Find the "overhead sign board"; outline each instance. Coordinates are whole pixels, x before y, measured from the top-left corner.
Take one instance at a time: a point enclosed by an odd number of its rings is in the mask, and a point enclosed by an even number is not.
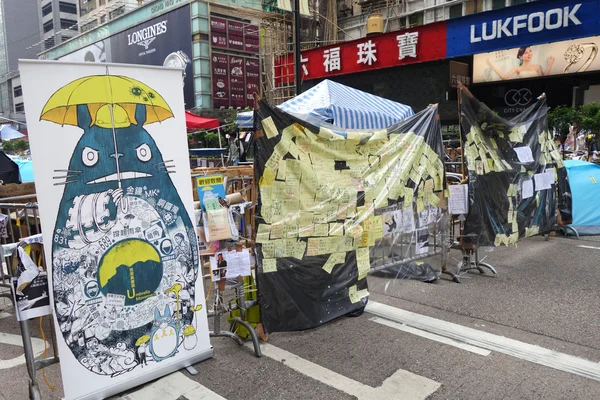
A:
[[[488,12],[479,13],[447,21],[447,57],[455,57],[529,45],[593,36],[600,34],[600,0],[551,0],[542,2],[532,2],[517,6],[504,8]]]

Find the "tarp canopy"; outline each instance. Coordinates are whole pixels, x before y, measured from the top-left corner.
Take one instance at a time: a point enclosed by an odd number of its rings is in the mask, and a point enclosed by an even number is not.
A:
[[[10,157],[14,163],[18,165],[22,183],[34,182],[33,170],[32,161],[28,159],[17,157]]]
[[[3,125],[1,126],[0,127],[0,136],[3,141],[8,141],[10,140],[22,138],[26,136],[27,135],[25,135],[9,125]]]
[[[596,235],[600,234],[600,207],[598,207],[600,196],[600,165],[588,162],[576,160],[565,160],[565,166],[567,171],[568,181],[572,196],[572,223],[570,226],[576,229],[579,235]]]
[[[345,129],[383,129],[414,115],[412,107],[386,99],[328,80],[324,80],[316,86],[278,106],[281,110],[294,114],[314,116],[321,121],[329,123]],[[242,129],[251,129],[253,125],[253,111],[238,114],[237,121],[238,127]]]
[[[190,112],[186,111],[186,124],[188,131],[203,129],[211,129],[219,127],[220,123],[218,119],[200,117],[195,115]]]

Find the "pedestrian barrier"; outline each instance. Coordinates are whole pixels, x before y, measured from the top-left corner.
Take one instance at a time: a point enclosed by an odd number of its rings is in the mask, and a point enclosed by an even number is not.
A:
[[[8,276],[2,276],[1,287],[10,288],[11,292],[4,291],[0,297],[9,297],[17,309],[18,304],[14,303],[16,289],[12,282],[17,277],[18,259],[16,255],[19,247],[29,248],[30,254],[37,253],[38,266],[46,270],[46,264],[42,244],[35,242],[36,250],[31,243],[40,240],[41,229],[39,221],[37,203],[20,204],[16,203],[0,203],[0,213],[8,217],[5,235],[3,235],[0,247],[0,258],[7,267]],[[40,400],[41,396],[37,379],[37,371],[42,370],[46,367],[59,362],[54,324],[50,319],[50,332],[52,356],[46,358],[44,353],[44,358],[36,360],[33,348],[30,326],[30,319],[21,318],[19,322],[22,336],[25,360],[29,379],[29,398],[33,400]],[[3,199],[11,201],[33,200],[36,196],[22,196],[18,198]],[[44,337],[41,320],[39,326]]]

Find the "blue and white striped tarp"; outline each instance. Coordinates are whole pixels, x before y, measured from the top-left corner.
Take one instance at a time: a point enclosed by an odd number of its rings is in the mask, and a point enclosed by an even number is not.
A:
[[[381,129],[386,128],[415,114],[411,107],[358,90],[329,80],[324,80],[313,88],[282,104],[278,107],[284,111],[297,114],[313,116],[323,121],[345,129]],[[238,114],[237,123],[240,128],[252,128],[253,111]]]

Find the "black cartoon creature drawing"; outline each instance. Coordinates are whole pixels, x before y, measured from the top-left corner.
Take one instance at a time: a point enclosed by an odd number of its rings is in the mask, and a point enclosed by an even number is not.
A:
[[[41,119],[80,127],[83,134],[74,149],[67,169],[58,171],[55,185],[64,187],[53,235],[52,253],[55,308],[63,337],[76,359],[90,371],[103,375],[116,376],[153,361],[167,359],[182,350],[179,330],[194,323],[194,297],[185,300],[190,303],[184,308],[167,292],[175,286],[188,293],[193,293],[198,270],[198,253],[194,228],[169,174],[174,172],[171,160],[165,160],[153,137],[143,128],[145,124],[160,122],[173,116],[170,107],[158,93],[143,83],[125,76],[112,76],[108,75],[88,76],[71,82],[54,93],[42,111]],[[169,337],[176,336],[168,351],[152,340],[158,326],[162,327],[166,318],[171,318],[171,309],[178,313],[173,323],[167,325]],[[181,264],[185,265],[185,276],[182,280]],[[154,310],[167,310],[162,316]]]

